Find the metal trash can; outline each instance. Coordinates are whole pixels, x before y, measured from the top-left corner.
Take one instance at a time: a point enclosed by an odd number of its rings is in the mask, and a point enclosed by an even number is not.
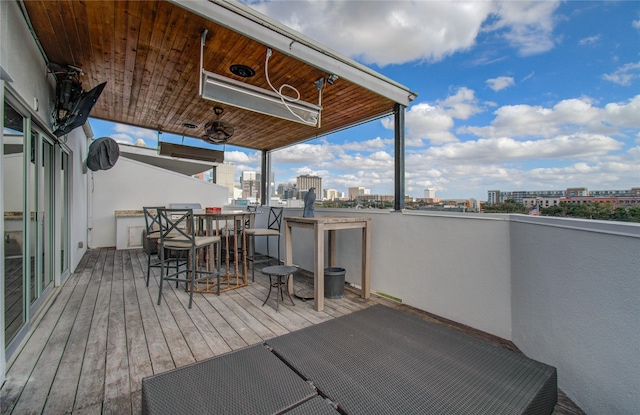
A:
[[[344,291],[345,277],[346,271],[344,268],[334,267],[330,267],[324,269],[324,297],[331,299],[338,299],[344,297]]]

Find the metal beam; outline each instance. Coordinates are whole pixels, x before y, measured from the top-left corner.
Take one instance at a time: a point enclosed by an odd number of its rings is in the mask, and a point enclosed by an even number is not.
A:
[[[271,169],[270,162],[271,162],[270,153],[264,150],[261,153],[261,178],[260,183],[261,189],[260,202],[260,206],[269,206],[269,195],[267,194],[268,190],[268,173]]]
[[[399,211],[405,208],[405,107],[397,102],[394,107],[394,125],[395,175],[395,187],[394,210]]]

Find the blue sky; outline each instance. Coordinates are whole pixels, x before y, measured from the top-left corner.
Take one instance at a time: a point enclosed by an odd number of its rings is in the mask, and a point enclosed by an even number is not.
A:
[[[249,6],[325,45],[368,66],[419,93],[406,111],[406,193],[421,198],[426,188],[436,188],[436,197],[486,199],[487,190],[551,190],[585,186],[591,190],[624,189],[640,186],[640,2],[632,1],[473,1],[306,1],[246,1]],[[272,166],[277,183],[295,182],[296,175],[313,174],[323,178],[323,187],[346,192],[348,187],[363,186],[378,194],[393,194],[393,131],[390,119],[384,119],[272,153]],[[142,137],[149,147],[157,144],[157,133],[89,119],[96,137],[107,136],[130,144]],[[224,159],[235,162],[237,179],[244,170],[259,170],[260,156],[255,151],[226,146]],[[186,140],[184,144],[199,145],[200,140]]]

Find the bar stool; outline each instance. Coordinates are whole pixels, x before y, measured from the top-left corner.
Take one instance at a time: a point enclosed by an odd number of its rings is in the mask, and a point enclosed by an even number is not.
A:
[[[283,285],[292,304],[295,305],[291,296],[286,288],[289,277],[298,270],[293,266],[278,265],[265,267],[261,271],[263,274],[269,276],[269,292],[263,304],[263,307],[269,299],[271,294],[272,288],[276,288],[276,312],[278,309],[280,298],[281,296],[284,302],[284,298],[282,289]],[[274,277],[274,281],[272,281],[272,277]]]

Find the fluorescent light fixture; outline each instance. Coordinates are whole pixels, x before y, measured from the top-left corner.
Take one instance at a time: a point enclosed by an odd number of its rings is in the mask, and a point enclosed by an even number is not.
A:
[[[201,161],[204,161],[214,163],[223,163],[224,159],[224,152],[222,151],[189,146],[165,142],[158,142],[158,154],[164,156]]]
[[[268,115],[313,126],[317,126],[322,107],[302,101],[290,101],[285,98],[281,98],[277,93],[202,70],[202,89],[201,93],[203,98]]]

